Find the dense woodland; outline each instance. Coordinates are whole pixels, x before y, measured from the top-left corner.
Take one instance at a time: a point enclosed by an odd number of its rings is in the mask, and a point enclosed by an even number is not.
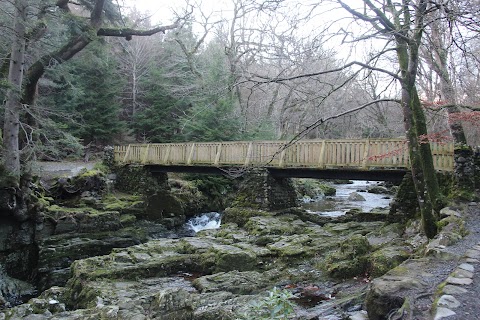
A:
[[[205,12],[201,5],[187,4],[183,13],[178,13],[178,27],[167,32],[145,36],[109,37],[97,36],[82,50],[67,60],[59,61],[52,54],[36,87],[34,105],[24,105],[21,118],[22,151],[26,156],[44,159],[58,159],[68,156],[79,156],[83,153],[82,146],[91,145],[101,146],[114,143],[275,139],[288,139],[305,130],[306,138],[355,138],[404,136],[401,106],[392,100],[401,98],[400,87],[384,73],[368,68],[342,67],[355,59],[397,73],[392,54],[385,50],[390,43],[382,34],[352,33],[362,22],[347,20],[348,12],[343,13],[346,26],[337,31],[322,25],[322,3],[299,4],[292,1],[263,2],[248,0],[233,0],[224,14]],[[447,129],[446,112],[434,105],[447,99],[442,73],[446,73],[453,90],[453,97],[459,104],[474,105],[479,102],[478,25],[457,26],[453,21],[435,20],[433,15],[447,14],[440,9],[429,18],[420,57],[417,87],[423,100],[429,102],[427,111],[428,125],[432,132],[443,132]],[[62,10],[56,1],[27,1],[27,42],[25,66],[26,71],[40,58],[62,48],[68,40],[86,31],[85,25],[93,0],[69,5],[69,10]],[[114,27],[147,30],[155,27],[148,14],[131,7],[121,6],[107,1],[105,23]],[[13,38],[14,3],[2,0],[0,18],[2,28],[0,54],[3,58],[1,95],[5,96],[8,85],[6,77]],[[378,101],[359,111],[321,123],[317,122],[376,100]],[[477,144],[478,132],[467,128],[469,142]],[[330,49],[338,37],[342,39],[343,45]],[[365,50],[366,45],[372,45],[372,50]]]
[[[225,10],[210,12],[199,3],[187,3],[167,21],[157,22],[125,3],[108,0],[50,0],[1,0],[1,86],[4,103],[3,138],[5,168],[18,183],[22,164],[32,159],[58,159],[82,155],[86,149],[121,143],[269,139],[407,137],[413,180],[428,237],[436,233],[435,216],[442,205],[438,183],[428,142],[453,140],[459,147],[478,144],[479,62],[480,2],[463,0],[441,1],[412,0],[400,3],[387,0],[344,1],[340,0],[292,1],[232,0]]]

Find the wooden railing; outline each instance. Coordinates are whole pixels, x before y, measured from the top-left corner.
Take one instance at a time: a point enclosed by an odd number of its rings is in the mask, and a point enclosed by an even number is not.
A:
[[[289,145],[284,141],[258,141],[187,143],[150,144],[133,144],[115,147],[115,160],[120,163],[130,164],[187,165],[230,166],[245,166],[254,165],[287,168],[319,168],[319,169],[344,167],[360,169],[368,169],[409,168],[409,159],[406,141],[402,139],[348,139],[346,140],[302,140]],[[453,171],[453,144],[441,144],[431,143],[434,165],[437,170],[448,171]]]

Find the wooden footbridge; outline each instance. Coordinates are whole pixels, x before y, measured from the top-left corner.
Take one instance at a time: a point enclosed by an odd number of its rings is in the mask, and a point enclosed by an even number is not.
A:
[[[289,177],[305,177],[335,179],[399,180],[409,168],[409,159],[406,139],[347,139],[345,140],[302,140],[292,143],[285,141],[257,141],[168,143],[164,144],[133,144],[115,147],[114,152],[116,162],[120,164],[143,165],[149,166],[153,171],[172,172],[187,172],[220,173],[233,168],[266,167],[276,176]],[[453,157],[453,144],[443,144],[431,143],[435,169],[442,171],[452,171],[454,162]]]

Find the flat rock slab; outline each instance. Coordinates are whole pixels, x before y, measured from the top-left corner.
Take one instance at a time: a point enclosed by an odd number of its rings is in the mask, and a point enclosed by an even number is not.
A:
[[[452,316],[456,314],[455,312],[447,308],[442,307],[438,307],[435,315],[434,320],[439,320],[447,317]]]
[[[474,272],[474,266],[470,264],[466,263],[461,263],[463,264],[460,264],[458,268],[471,272]]]
[[[467,250],[465,255],[469,258],[478,259],[480,259],[480,251],[479,251],[475,249],[470,249],[468,250]]]
[[[469,291],[457,285],[455,285],[447,284],[443,289],[443,293],[447,294],[448,295],[459,295],[464,294],[468,292]]]
[[[446,207],[440,210],[440,214],[442,217],[453,216],[458,217],[462,217],[462,216],[459,212],[448,207]]]
[[[439,299],[437,303],[439,307],[445,307],[450,309],[454,309],[459,307],[461,304],[454,296],[450,295],[442,295]]]
[[[467,271],[463,269],[459,268],[456,268],[453,274],[454,277],[461,278],[468,278],[473,279],[473,272]]]
[[[449,276],[446,281],[450,284],[461,285],[469,285],[473,283],[473,280],[470,278],[460,278]]]

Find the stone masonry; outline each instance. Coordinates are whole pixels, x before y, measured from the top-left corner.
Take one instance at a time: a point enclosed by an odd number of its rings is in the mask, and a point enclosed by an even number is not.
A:
[[[277,210],[298,206],[297,194],[290,178],[275,178],[269,173],[268,169],[260,168],[255,168],[247,173],[238,193],[234,201],[233,206],[244,207],[253,207],[268,210]]]

